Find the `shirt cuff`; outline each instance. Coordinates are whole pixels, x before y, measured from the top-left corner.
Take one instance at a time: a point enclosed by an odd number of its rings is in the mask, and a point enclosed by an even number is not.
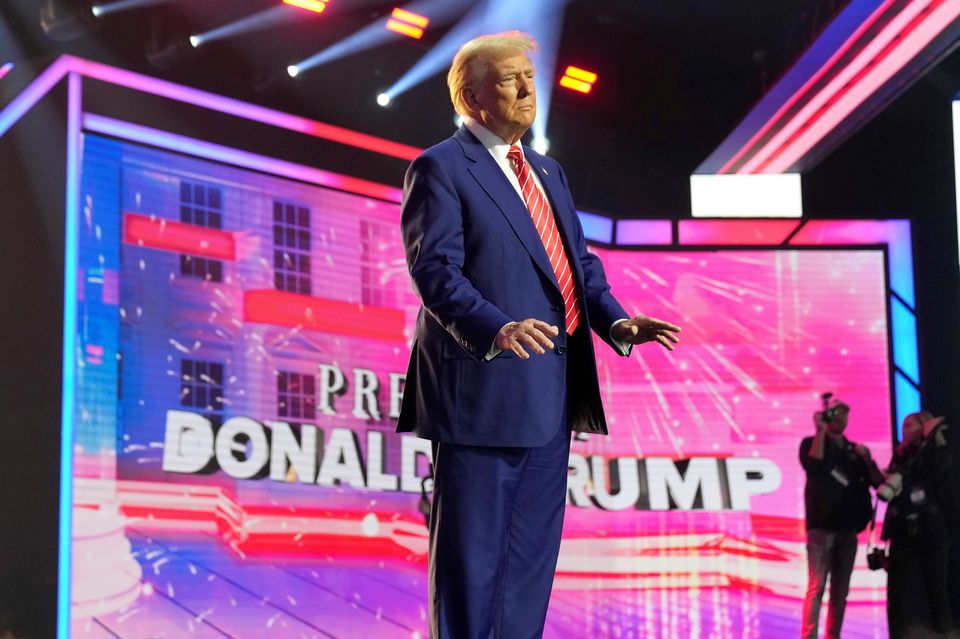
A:
[[[632,344],[616,339],[613,335],[613,328],[617,325],[623,322],[629,321],[629,318],[623,318],[616,321],[611,325],[610,332],[610,338],[616,349],[624,356],[628,356],[631,352]]]
[[[493,343],[488,351],[483,358],[483,362],[489,362],[502,352],[502,350],[496,346],[496,337]],[[507,326],[515,322],[508,322],[498,331],[498,335]]]

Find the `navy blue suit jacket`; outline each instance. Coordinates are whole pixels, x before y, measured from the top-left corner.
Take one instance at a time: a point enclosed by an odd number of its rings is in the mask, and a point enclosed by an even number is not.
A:
[[[425,151],[411,164],[405,179],[401,223],[408,267],[421,304],[397,429],[437,441],[469,445],[513,447],[539,446],[551,441],[566,419],[574,430],[606,434],[592,341],[584,338],[579,348],[585,353],[574,366],[566,347],[570,337],[564,333],[564,309],[559,287],[542,243],[525,204],[487,149],[463,126],[454,136]],[[525,158],[537,175],[549,199],[570,260],[582,310],[581,326],[594,330],[613,347],[609,331],[614,321],[629,316],[611,294],[599,258],[589,253],[563,171],[557,162],[524,147]],[[507,323],[536,317],[560,328],[553,352],[523,360],[506,351],[484,362],[499,330]],[[576,400],[566,411],[569,389],[576,389]]]

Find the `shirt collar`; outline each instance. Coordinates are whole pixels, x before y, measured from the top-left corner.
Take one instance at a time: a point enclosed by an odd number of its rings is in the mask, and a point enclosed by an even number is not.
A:
[[[508,163],[508,153],[511,146],[499,136],[488,129],[474,119],[469,117],[464,117],[464,124],[467,128],[478,140],[501,164]],[[518,142],[516,146],[521,149],[522,154],[522,146]]]

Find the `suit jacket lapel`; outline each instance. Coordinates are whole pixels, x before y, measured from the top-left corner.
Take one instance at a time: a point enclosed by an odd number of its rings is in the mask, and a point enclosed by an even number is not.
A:
[[[496,204],[535,263],[559,291],[559,286],[540,237],[531,219],[525,204],[492,156],[466,128],[462,127],[454,136],[462,145],[466,157],[475,162],[468,169],[483,189]]]
[[[574,274],[575,281],[582,282],[582,270],[579,260],[575,259],[576,253],[572,238],[576,237],[569,225],[577,223],[576,216],[576,211],[567,206],[566,190],[560,180],[559,175],[547,171],[534,154],[525,152],[525,158],[531,167],[535,171],[551,205],[555,221],[566,248],[568,259]]]

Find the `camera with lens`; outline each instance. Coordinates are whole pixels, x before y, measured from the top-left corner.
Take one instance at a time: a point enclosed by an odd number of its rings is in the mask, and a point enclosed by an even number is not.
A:
[[[887,570],[889,563],[889,558],[885,548],[878,546],[870,548],[867,552],[867,560],[868,568],[873,571],[880,570]]]
[[[839,400],[831,401],[833,395],[832,391],[821,394],[822,410],[821,415],[824,423],[831,423],[836,421],[843,410],[849,410],[846,404]]]
[[[826,392],[821,395],[821,399],[823,408],[822,413],[822,418],[824,422],[832,422],[838,417],[840,405],[830,406],[830,400],[833,396],[833,392]]]

